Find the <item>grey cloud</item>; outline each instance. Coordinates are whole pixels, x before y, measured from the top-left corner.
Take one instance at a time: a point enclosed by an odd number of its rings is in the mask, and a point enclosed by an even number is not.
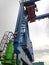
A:
[[[49,36],[49,17],[46,21],[45,31],[48,38]],[[49,0],[48,1],[45,11],[47,13],[49,13]]]
[[[18,14],[19,4],[17,0],[0,0],[0,41],[5,31],[13,31],[13,33],[15,28],[17,16]]]
[[[35,60],[39,58],[43,58],[43,56],[47,55],[48,57],[49,53],[49,45],[44,45],[46,46],[43,46],[40,48],[36,50],[34,50],[34,54]]]

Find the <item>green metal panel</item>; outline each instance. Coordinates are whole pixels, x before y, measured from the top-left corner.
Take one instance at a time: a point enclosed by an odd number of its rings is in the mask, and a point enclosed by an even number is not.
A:
[[[22,62],[21,60],[20,65],[23,65],[23,61]]]
[[[4,57],[4,63],[12,64],[13,56],[14,58],[14,48],[13,43],[14,42],[10,41],[6,50]]]
[[[18,55],[16,54],[14,59],[14,49],[13,42],[11,40],[8,44],[7,48],[6,49],[5,56],[4,54],[3,59],[0,59],[0,60],[2,63],[2,65],[17,65]],[[22,62],[21,60],[20,65],[23,65],[23,61]]]
[[[17,54],[14,54],[14,64],[12,65],[17,65],[17,61],[18,59]]]

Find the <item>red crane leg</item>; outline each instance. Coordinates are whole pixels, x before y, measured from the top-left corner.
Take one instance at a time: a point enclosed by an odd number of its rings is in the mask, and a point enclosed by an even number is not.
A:
[[[34,5],[31,5],[26,7],[28,12],[28,17],[29,15],[30,22],[34,22],[35,20],[35,12]]]

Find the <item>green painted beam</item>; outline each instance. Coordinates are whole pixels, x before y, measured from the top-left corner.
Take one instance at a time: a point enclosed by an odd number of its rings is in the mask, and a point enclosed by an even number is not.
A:
[[[6,49],[6,51],[3,57],[3,59],[0,59],[0,60],[2,63],[2,65],[17,65],[18,57],[18,55],[16,54],[14,54],[14,46],[12,41],[11,40],[8,44],[8,45]],[[20,65],[23,65],[23,61],[21,59]]]
[[[22,62],[21,60],[20,65],[23,65],[23,61]]]
[[[11,64],[12,64],[13,59],[14,55],[14,49],[13,42],[11,40],[8,44],[7,49],[6,47],[6,51],[4,57],[4,63]]]

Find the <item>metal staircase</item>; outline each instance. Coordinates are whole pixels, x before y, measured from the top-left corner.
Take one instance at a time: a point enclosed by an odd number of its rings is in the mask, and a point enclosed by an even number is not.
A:
[[[2,57],[4,53],[5,54],[6,49],[10,39],[13,37],[13,33],[8,31],[7,30],[4,34],[4,35],[0,43],[0,54]]]

